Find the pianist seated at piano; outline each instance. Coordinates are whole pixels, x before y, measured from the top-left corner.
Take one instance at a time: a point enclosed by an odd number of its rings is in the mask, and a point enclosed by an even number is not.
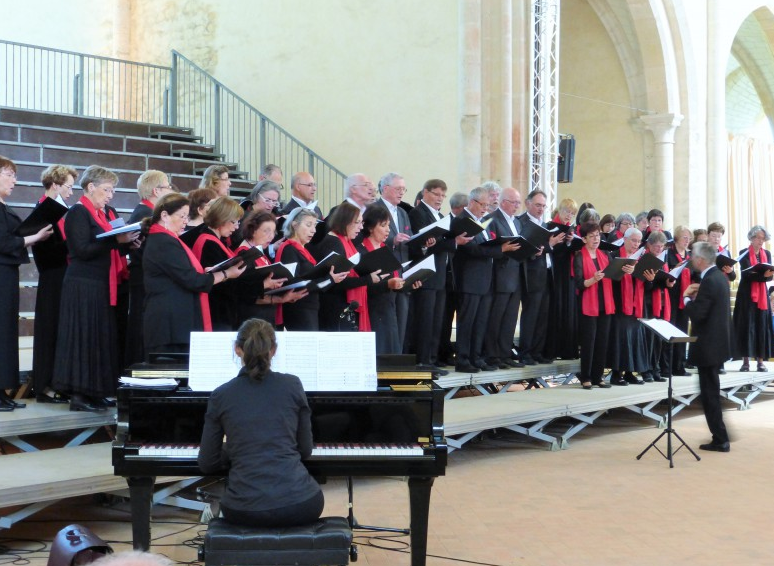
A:
[[[241,358],[243,366],[237,377],[215,389],[209,398],[197,464],[203,473],[212,475],[228,469],[228,483],[220,504],[223,515],[228,522],[257,527],[286,527],[312,523],[320,517],[324,506],[324,494],[301,461],[311,456],[313,445],[310,408],[300,380],[297,376],[270,371],[270,364],[277,347],[274,329],[265,320],[251,319],[242,324],[237,334],[234,351]]]
[[[208,294],[214,286],[222,283],[229,278],[236,278],[246,268],[242,265],[232,266],[224,272],[206,273],[191,251],[179,238],[186,226],[189,210],[189,201],[185,196],[175,193],[164,196],[158,201],[150,218],[146,219],[143,230],[146,234],[143,253],[143,268],[145,292],[144,337],[146,352],[187,352],[190,348],[190,332],[195,331],[212,331]]]

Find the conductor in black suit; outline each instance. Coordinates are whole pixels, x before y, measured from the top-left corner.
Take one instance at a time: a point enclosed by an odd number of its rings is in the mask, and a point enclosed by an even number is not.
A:
[[[515,331],[518,319],[518,312],[521,293],[520,278],[521,262],[504,255],[502,258],[494,261],[494,295],[488,325],[487,334],[490,338],[485,343],[486,363],[498,366],[501,370],[510,367],[524,367],[523,363],[512,360],[511,353]],[[499,207],[491,215],[491,220],[488,229],[498,237],[515,237],[521,234],[521,221],[514,217],[522,205],[521,194],[514,188],[504,188],[500,196]]]
[[[390,216],[389,235],[385,245],[392,250],[394,256],[403,264],[409,261],[409,249],[406,243],[413,233],[408,213],[400,206],[403,196],[407,190],[404,178],[396,173],[386,173],[380,180],[378,189],[381,197],[374,203],[387,209]],[[410,294],[406,293],[395,293],[398,334],[398,343],[402,347],[405,339],[407,322],[409,317]],[[402,275],[402,268],[398,273]]]
[[[486,229],[474,237],[472,241],[458,247],[453,264],[454,276],[459,296],[459,304],[457,328],[457,349],[456,372],[475,373],[481,370],[494,371],[498,367],[487,364],[484,358],[483,345],[492,302],[493,261],[503,258],[504,254],[519,249],[518,244],[508,242],[500,245],[484,245],[486,241],[492,239],[492,235]],[[460,214],[461,218],[467,217],[478,222],[486,215],[489,198],[487,189],[478,186],[470,192],[468,207]]]
[[[286,216],[294,209],[299,207],[310,208],[310,205],[315,202],[315,197],[317,189],[317,185],[312,175],[307,172],[296,172],[291,179],[291,198],[284,207],[280,211],[280,216]],[[318,219],[322,219],[322,213],[320,208],[315,203],[313,210]]]
[[[719,370],[731,354],[731,329],[730,294],[728,282],[725,274],[716,267],[716,253],[711,244],[704,242],[696,242],[693,247],[691,261],[693,268],[701,274],[701,282],[692,284],[684,292],[685,307],[692,322],[692,334],[699,339],[689,350],[689,361],[699,369],[700,395],[706,419],[712,435],[712,442],[700,445],[701,450],[730,452],[729,438],[722,416],[719,377]]]

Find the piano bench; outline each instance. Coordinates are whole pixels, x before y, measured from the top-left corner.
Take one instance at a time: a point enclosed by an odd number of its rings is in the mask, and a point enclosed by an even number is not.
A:
[[[263,566],[267,565],[332,566],[345,566],[349,563],[350,549],[352,542],[352,532],[345,517],[323,517],[311,525],[283,528],[264,528],[246,527],[229,523],[221,518],[215,518],[210,521],[204,540],[204,566]]]

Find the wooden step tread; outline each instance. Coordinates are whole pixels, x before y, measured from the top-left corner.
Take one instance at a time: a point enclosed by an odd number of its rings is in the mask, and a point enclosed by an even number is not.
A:
[[[33,399],[24,399],[28,407],[8,412],[0,412],[0,438],[54,431],[90,428],[96,426],[111,425],[116,423],[116,412],[114,408],[106,411],[97,413],[79,412],[69,411],[69,404],[38,403]]]
[[[3,471],[0,475],[0,508],[103,492],[124,489],[126,485],[125,478],[114,475],[111,457],[111,442],[0,456],[0,465]]]

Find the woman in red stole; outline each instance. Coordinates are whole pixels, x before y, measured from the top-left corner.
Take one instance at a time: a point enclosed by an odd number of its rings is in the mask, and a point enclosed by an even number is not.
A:
[[[372,331],[368,314],[367,285],[377,283],[382,279],[388,277],[390,273],[382,275],[377,271],[362,277],[353,269],[343,281],[321,296],[320,315],[320,329],[327,331],[342,331],[353,330],[342,320],[341,315],[346,308],[356,302],[358,306],[354,309],[358,316],[358,331]],[[328,220],[330,231],[317,246],[315,255],[318,261],[333,252],[349,258],[358,253],[353,241],[360,232],[363,224],[362,215],[359,208],[347,202],[342,202]]]
[[[580,351],[580,380],[584,389],[591,389],[595,385],[605,389],[611,387],[604,379],[603,374],[606,362],[606,357],[611,319],[615,311],[612,282],[609,278],[605,278],[603,271],[610,262],[606,252],[598,249],[601,238],[599,223],[587,222],[580,226],[579,235],[583,238],[585,245],[575,256],[573,262],[575,285],[578,290],[581,309],[579,321]]]
[[[286,264],[296,263],[295,276],[302,277],[316,266],[317,261],[306,247],[314,236],[318,222],[318,218],[313,210],[298,207],[292,210],[288,216],[283,227],[285,239],[276,252],[276,261]],[[313,289],[309,294],[297,301],[284,304],[278,307],[278,321],[281,314],[283,324],[286,330],[295,331],[319,331],[320,294]],[[347,277],[347,273],[335,273],[332,266],[329,276],[331,284],[338,284]]]
[[[655,272],[646,272],[645,297],[645,317],[661,319],[669,321],[671,317],[672,304],[668,290],[675,285],[675,280],[655,278]],[[647,332],[648,347],[650,354],[650,371],[653,381],[664,382],[671,371],[671,345],[665,344],[654,332]],[[647,237],[645,246],[646,252],[659,257],[666,261],[665,251],[668,232],[658,230],[654,228]],[[661,268],[667,272],[667,263]]]
[[[258,248],[264,253],[255,260],[254,266],[247,266],[247,270],[269,266],[271,262],[266,251],[274,238],[276,233],[276,217],[270,212],[262,210],[252,210],[246,217],[241,226],[241,232],[244,239],[234,252],[238,254],[253,248]],[[309,294],[305,288],[299,291],[292,290],[279,295],[266,296],[251,300],[249,294],[242,295],[238,309],[238,318],[239,324],[251,318],[257,318],[265,320],[275,326],[277,322],[277,306],[285,303],[298,301]],[[246,282],[250,277],[245,277]]]
[[[677,283],[669,289],[671,308],[671,323],[684,332],[688,333],[688,317],[683,298],[684,292],[691,283],[691,272],[690,265],[686,264],[677,279]],[[689,246],[693,235],[691,230],[685,226],[676,226],[673,231],[674,243],[669,249],[667,255],[667,268],[671,270],[690,259]],[[685,368],[686,356],[686,343],[676,343],[670,346],[672,350],[671,359],[671,375],[676,376],[689,376]]]
[[[770,269],[759,271],[750,268],[760,264],[772,264],[771,252],[763,248],[763,243],[770,240],[770,234],[763,226],[757,225],[751,228],[747,235],[750,245],[746,251],[742,251],[740,260],[741,278],[737,292],[733,314],[734,334],[736,338],[735,357],[742,357],[744,361],[739,371],[749,371],[749,357],[757,358],[757,371],[766,373],[767,369],[762,360],[772,357],[772,314],[766,282],[771,281],[774,271]]]
[[[144,338],[146,351],[150,353],[171,352],[187,352],[190,348],[190,332],[195,331],[212,331],[208,294],[213,287],[229,279],[235,279],[245,270],[243,265],[232,266],[227,270],[207,274],[192,252],[179,238],[188,221],[189,201],[185,196],[176,193],[164,195],[156,204],[151,217],[144,220],[144,229],[147,233],[143,254],[143,266],[145,291]]]
[[[116,219],[112,208],[107,207],[119,177],[103,167],[93,165],[87,168],[80,181],[84,196],[69,211],[65,220],[65,233],[69,257],[69,261],[63,285],[52,388],[71,395],[70,410],[94,412],[107,409],[108,404],[104,398],[114,396],[120,371],[117,340],[116,313],[119,285],[128,279],[128,272],[123,244],[129,244],[138,238],[140,232],[132,232],[101,239],[96,236],[112,229],[110,221]]]
[[[53,376],[59,316],[63,281],[67,267],[67,245],[64,239],[64,217],[54,225],[52,237],[33,246],[32,250],[39,276],[35,304],[35,315],[32,376],[36,400],[40,403],[66,403],[67,399],[50,388]],[[41,175],[41,181],[46,191],[39,201],[38,206],[49,198],[66,206],[65,201],[73,195],[72,189],[78,174],[74,168],[63,165],[51,165]]]

